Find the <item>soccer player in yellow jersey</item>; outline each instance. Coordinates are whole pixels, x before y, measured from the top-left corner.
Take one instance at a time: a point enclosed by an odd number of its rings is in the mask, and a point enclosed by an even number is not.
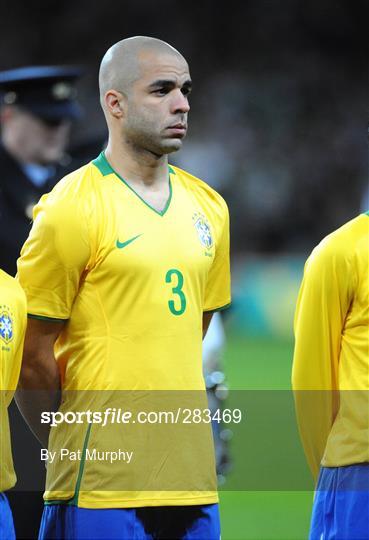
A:
[[[304,276],[298,299],[295,320],[295,349],[292,379],[300,432],[306,456],[315,478],[320,470],[314,501],[310,536],[310,540],[333,539],[369,539],[369,214],[362,214],[325,238],[314,250],[306,263]]]
[[[135,37],[118,42],[110,48],[102,59],[99,76],[100,96],[109,131],[108,147],[98,158],[61,180],[50,194],[43,197],[35,209],[33,227],[18,262],[18,276],[28,298],[29,323],[21,379],[18,403],[35,433],[46,444],[49,424],[40,424],[40,415],[57,407],[53,395],[61,388],[62,396],[59,412],[94,410],[96,414],[121,407],[116,391],[138,392],[136,413],[150,394],[160,411],[173,400],[187,409],[187,420],[197,403],[206,404],[201,355],[202,341],[213,312],[230,304],[229,241],[229,218],[225,201],[205,183],[182,170],[168,165],[168,154],[181,148],[187,129],[191,80],[186,59],[170,45],[155,38]],[[147,430],[126,425],[115,430],[97,423],[67,423],[50,429],[46,500],[39,538],[111,538],[138,539],[158,538],[219,539],[220,531],[210,423],[198,427],[197,437],[185,426],[174,433],[155,426]],[[135,453],[131,463],[116,466],[93,459],[117,448],[118,440]],[[60,451],[74,451],[73,458],[60,456]],[[47,391],[27,398],[30,389]]]
[[[4,271],[0,270],[0,538],[10,540],[15,539],[15,534],[12,516],[8,502],[4,492],[15,485],[16,477],[13,466],[9,426],[8,409],[17,385],[21,364],[26,323],[26,301],[24,293],[18,283]]]

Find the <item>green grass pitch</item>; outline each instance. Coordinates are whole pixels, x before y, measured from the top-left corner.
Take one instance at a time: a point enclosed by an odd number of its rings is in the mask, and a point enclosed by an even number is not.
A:
[[[222,540],[305,540],[308,535],[310,515],[313,495],[312,491],[231,491],[223,490],[220,494],[221,521],[222,525]],[[249,339],[229,336],[224,358],[224,364],[231,389],[260,390],[286,390],[290,388],[290,381],[293,347],[292,342],[252,338]],[[236,475],[242,459],[244,441],[234,438],[232,445],[232,454],[235,460],[233,474]]]

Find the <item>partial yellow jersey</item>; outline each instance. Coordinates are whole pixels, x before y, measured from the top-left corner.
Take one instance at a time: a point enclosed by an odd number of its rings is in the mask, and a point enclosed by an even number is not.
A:
[[[16,477],[13,465],[9,427],[8,408],[12,399],[17,386],[21,364],[25,331],[27,318],[26,313],[26,300],[24,292],[14,278],[0,270],[0,389],[0,492],[11,488],[16,483]]]
[[[363,214],[354,219],[324,239],[314,250],[306,263],[304,276],[298,299],[295,320],[295,348],[292,380],[296,403],[298,422],[306,456],[315,477],[321,465],[329,467],[369,462],[369,218],[369,214]]]
[[[181,392],[189,408],[191,391],[196,395],[192,403],[202,402],[205,393],[202,371],[202,312],[222,309],[230,303],[229,236],[229,219],[225,201],[204,182],[175,167],[168,167],[170,197],[164,210],[160,213],[147,204],[111,167],[103,152],[97,159],[61,180],[50,194],[43,196],[35,209],[33,228],[18,260],[18,277],[27,295],[29,316],[67,321],[55,347],[55,355],[60,368],[64,396],[60,411],[94,409],[96,413],[109,407],[119,408],[118,391],[140,391],[142,397],[133,404],[138,414],[140,399],[156,392],[172,392],[178,403]],[[110,449],[117,440],[134,448],[143,431],[132,434],[127,426],[108,430],[94,423],[61,425],[51,430],[49,449],[58,453],[61,448],[82,448],[81,457],[74,460],[64,459],[48,464],[46,500],[70,501],[83,507],[127,507],[176,504],[204,504],[216,502],[214,457],[210,454],[211,428],[207,425],[203,436],[184,442],[183,433],[168,437],[164,432],[158,437],[149,430],[136,453],[136,467],[112,468],[110,464],[87,458],[93,449]],[[140,473],[151,451],[158,457]],[[158,489],[159,480],[164,474],[166,489]],[[213,486],[208,491],[194,486]],[[167,480],[172,476],[171,487]]]

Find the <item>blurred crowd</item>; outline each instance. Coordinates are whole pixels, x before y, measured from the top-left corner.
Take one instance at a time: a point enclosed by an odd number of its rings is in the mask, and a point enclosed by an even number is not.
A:
[[[325,235],[358,213],[363,205],[368,182],[366,127],[367,116],[366,43],[366,4],[360,0],[353,3],[347,0],[309,3],[291,0],[248,1],[238,4],[231,1],[219,7],[208,0],[174,9],[171,2],[164,0],[155,5],[148,0],[118,6],[113,0],[92,5],[84,0],[54,5],[53,9],[42,13],[17,1],[9,7],[7,18],[14,23],[4,27],[3,39],[12,55],[2,57],[0,67],[4,69],[30,63],[77,63],[84,66],[85,72],[79,84],[79,92],[86,114],[74,128],[70,151],[87,160],[103,142],[106,135],[97,95],[97,70],[102,51],[118,39],[136,34],[154,35],[175,44],[188,57],[194,82],[189,134],[183,151],[172,158],[175,163],[212,184],[224,195],[230,207],[232,220],[232,244],[234,252],[273,253],[306,252]],[[13,30],[15,23],[24,29],[15,36]],[[61,38],[55,40],[55,28]]]
[[[200,115],[201,126],[196,125],[192,136],[178,157],[178,164],[196,172],[224,194],[231,208],[234,247],[237,251],[274,253],[285,252],[303,252],[325,235],[358,213],[368,184],[365,99],[363,95],[352,98],[348,82],[341,81],[333,65],[327,65],[314,58],[309,65],[300,66],[297,58],[290,72],[277,74],[272,77],[261,74],[232,76],[229,71],[208,80],[207,85],[216,89],[204,118]],[[341,85],[342,94],[336,91]],[[204,96],[212,95],[209,89]],[[358,93],[367,91],[364,87]]]

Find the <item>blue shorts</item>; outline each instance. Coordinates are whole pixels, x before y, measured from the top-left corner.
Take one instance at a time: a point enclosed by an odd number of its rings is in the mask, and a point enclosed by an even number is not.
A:
[[[4,493],[0,493],[0,540],[15,540],[16,537],[14,528],[13,519],[10,507],[7,498]]]
[[[332,468],[322,467],[320,473],[314,500],[309,540],[362,540],[369,539],[369,463]]]
[[[65,505],[45,505],[40,527],[39,540],[75,539],[98,540],[151,540],[155,539],[202,540],[220,540],[220,525],[218,504],[197,506],[177,506],[133,508],[123,509],[88,509]]]

